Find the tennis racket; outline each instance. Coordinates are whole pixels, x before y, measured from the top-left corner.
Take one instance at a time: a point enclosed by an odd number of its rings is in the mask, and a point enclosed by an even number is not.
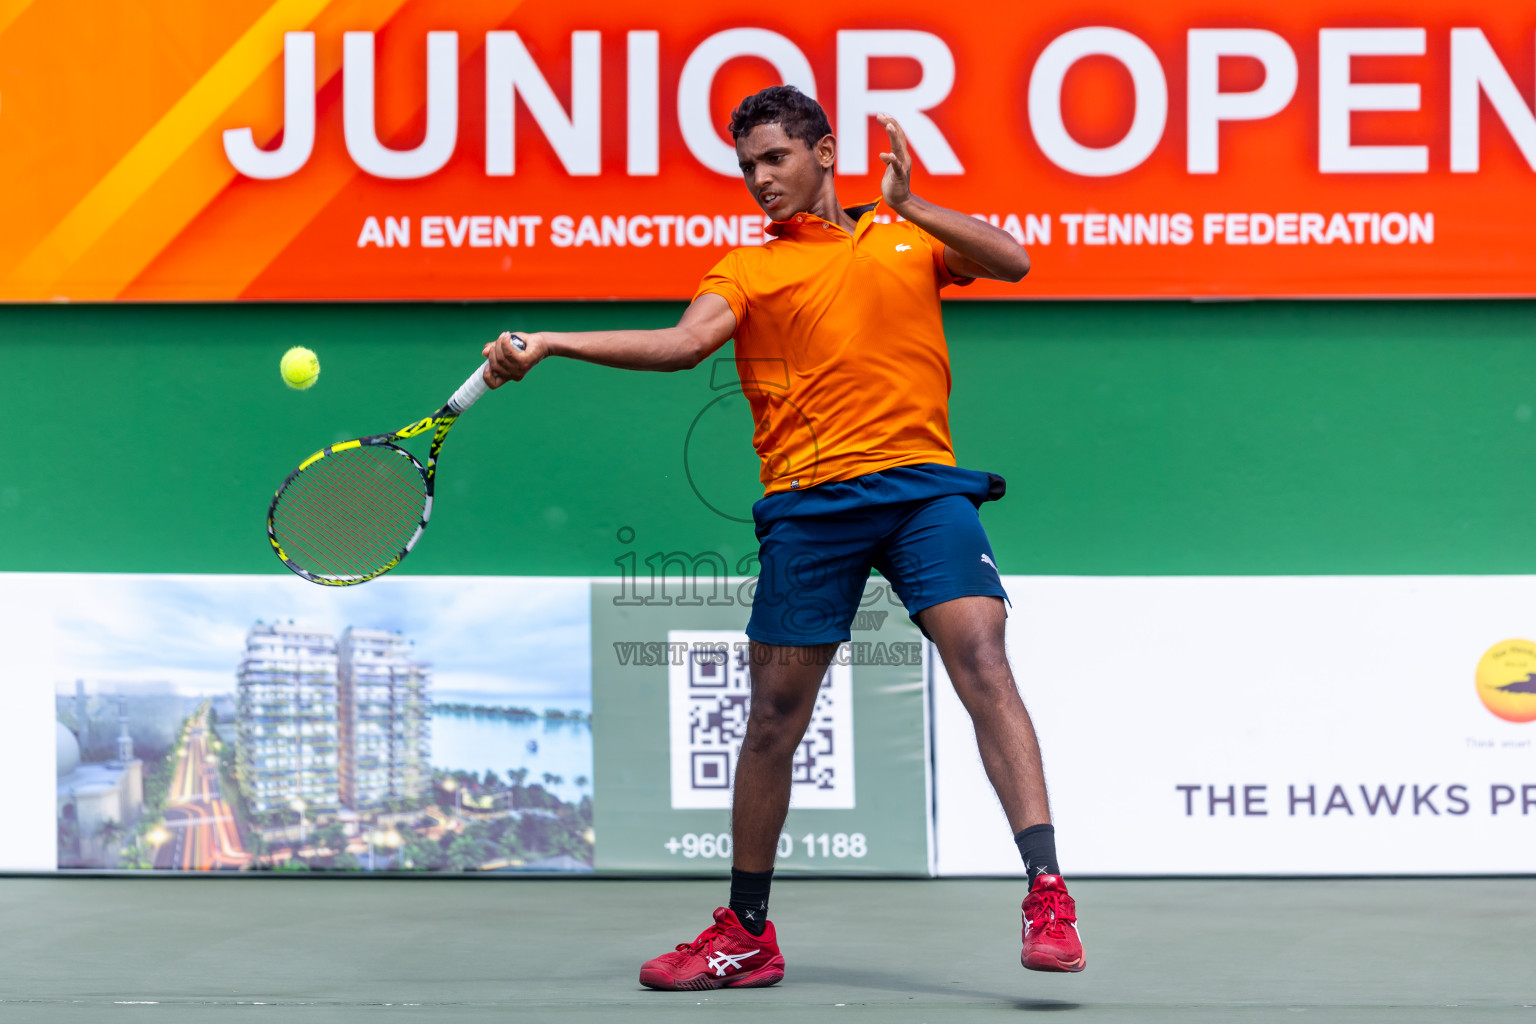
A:
[[[269,504],[267,534],[276,556],[294,573],[311,582],[328,586],[347,586],[369,581],[393,569],[409,554],[427,526],[432,509],[437,462],[443,442],[456,419],[488,391],[481,365],[437,412],[393,432],[333,444],[306,458],[284,481]],[[433,430],[426,467],[396,443]],[[518,349],[527,348],[521,337],[512,339]]]

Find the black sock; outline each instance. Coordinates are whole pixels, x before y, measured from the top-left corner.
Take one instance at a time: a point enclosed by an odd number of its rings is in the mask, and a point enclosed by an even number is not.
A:
[[[1050,824],[1041,824],[1028,827],[1015,835],[1015,842],[1024,861],[1027,875],[1032,880],[1042,874],[1061,875],[1056,855],[1054,826]]]
[[[730,893],[728,907],[735,913],[742,924],[754,936],[763,935],[767,922],[768,901],[773,873],[772,869],[765,872],[747,872],[732,868]]]

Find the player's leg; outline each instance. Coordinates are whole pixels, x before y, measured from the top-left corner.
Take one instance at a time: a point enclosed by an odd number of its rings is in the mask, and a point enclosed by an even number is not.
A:
[[[793,756],[808,726],[828,664],[849,631],[870,568],[869,553],[873,543],[866,524],[803,515],[759,526],[759,574],[748,631],[751,642],[751,696],[747,729],[733,772],[733,867],[729,905],[715,910],[715,924],[692,942],[645,963],[639,976],[643,985],[665,989],[771,986],[784,976],[784,963],[767,910],[775,852],[791,799]]]
[[[1033,723],[1020,695],[1006,653],[1005,637],[1006,611],[1003,599],[989,596],[960,597],[926,608],[917,615],[920,623],[936,645],[959,699],[971,717],[983,766],[1015,834],[1051,821],[1039,747]],[[1030,865],[1038,873],[1057,873],[1055,863]]]
[[[867,516],[794,516],[768,522],[759,528],[759,573],[750,622],[752,693],[747,732],[735,769],[733,804],[733,863],[730,905],[749,931],[761,932],[767,920],[767,902],[777,844],[789,806],[793,758],[809,723],[823,678],[839,643],[845,641],[870,571],[870,555],[875,542]]]
[[[807,729],[825,673],[838,645],[831,643],[802,647],[779,646],[751,641],[751,700],[746,735],[736,766],[732,813],[733,865],[738,871],[754,873],[771,872],[790,800],[793,757]],[[755,914],[758,908],[733,906],[748,924],[747,914]]]
[[[759,572],[750,621],[752,691],[747,732],[735,769],[733,805],[733,874],[770,872],[790,800],[792,761],[810,720],[822,680],[839,644],[846,640],[869,574],[874,543],[867,516],[797,516],[772,521],[759,528]]]
[[[985,770],[1002,804],[1032,883],[1024,904],[1024,966],[1037,970],[1078,971],[1085,965],[1073,905],[1060,876],[1039,747],[1032,722],[1017,689],[1005,649],[1006,597],[991,549],[973,503],[953,495],[917,505],[885,541],[876,567],[890,580],[916,622],[935,643],[959,697],[971,716]]]
[[[733,864],[729,905],[715,910],[715,923],[695,940],[642,965],[640,982],[652,988],[689,990],[722,987],[758,987],[776,984],[784,975],[784,961],[777,944],[776,931],[767,918],[768,897],[778,839],[789,808],[794,754],[808,726],[826,669],[838,646],[834,643],[797,647],[751,642],[751,697],[746,734],[735,765],[732,814]]]

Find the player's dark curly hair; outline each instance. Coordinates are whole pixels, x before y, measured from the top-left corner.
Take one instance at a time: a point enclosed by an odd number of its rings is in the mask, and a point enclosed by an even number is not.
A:
[[[831,133],[831,128],[825,112],[818,102],[791,85],[779,85],[766,88],[742,100],[732,113],[729,127],[734,141],[757,126],[778,123],[789,137],[803,140],[808,147],[814,147],[821,138]]]

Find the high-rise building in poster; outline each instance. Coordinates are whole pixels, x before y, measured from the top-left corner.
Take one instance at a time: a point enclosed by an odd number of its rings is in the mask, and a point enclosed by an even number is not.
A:
[[[398,633],[350,627],[343,632],[337,646],[340,750],[340,796],[342,804],[354,810],[377,808],[392,799],[412,799],[424,793],[430,781],[429,752],[430,722],[430,665],[413,659],[414,643]]]
[[[237,671],[237,755],[241,783],[251,810],[258,813],[296,809],[311,815],[339,810],[339,751],[337,649],[334,635],[287,625],[258,623],[248,631],[245,652]]]

